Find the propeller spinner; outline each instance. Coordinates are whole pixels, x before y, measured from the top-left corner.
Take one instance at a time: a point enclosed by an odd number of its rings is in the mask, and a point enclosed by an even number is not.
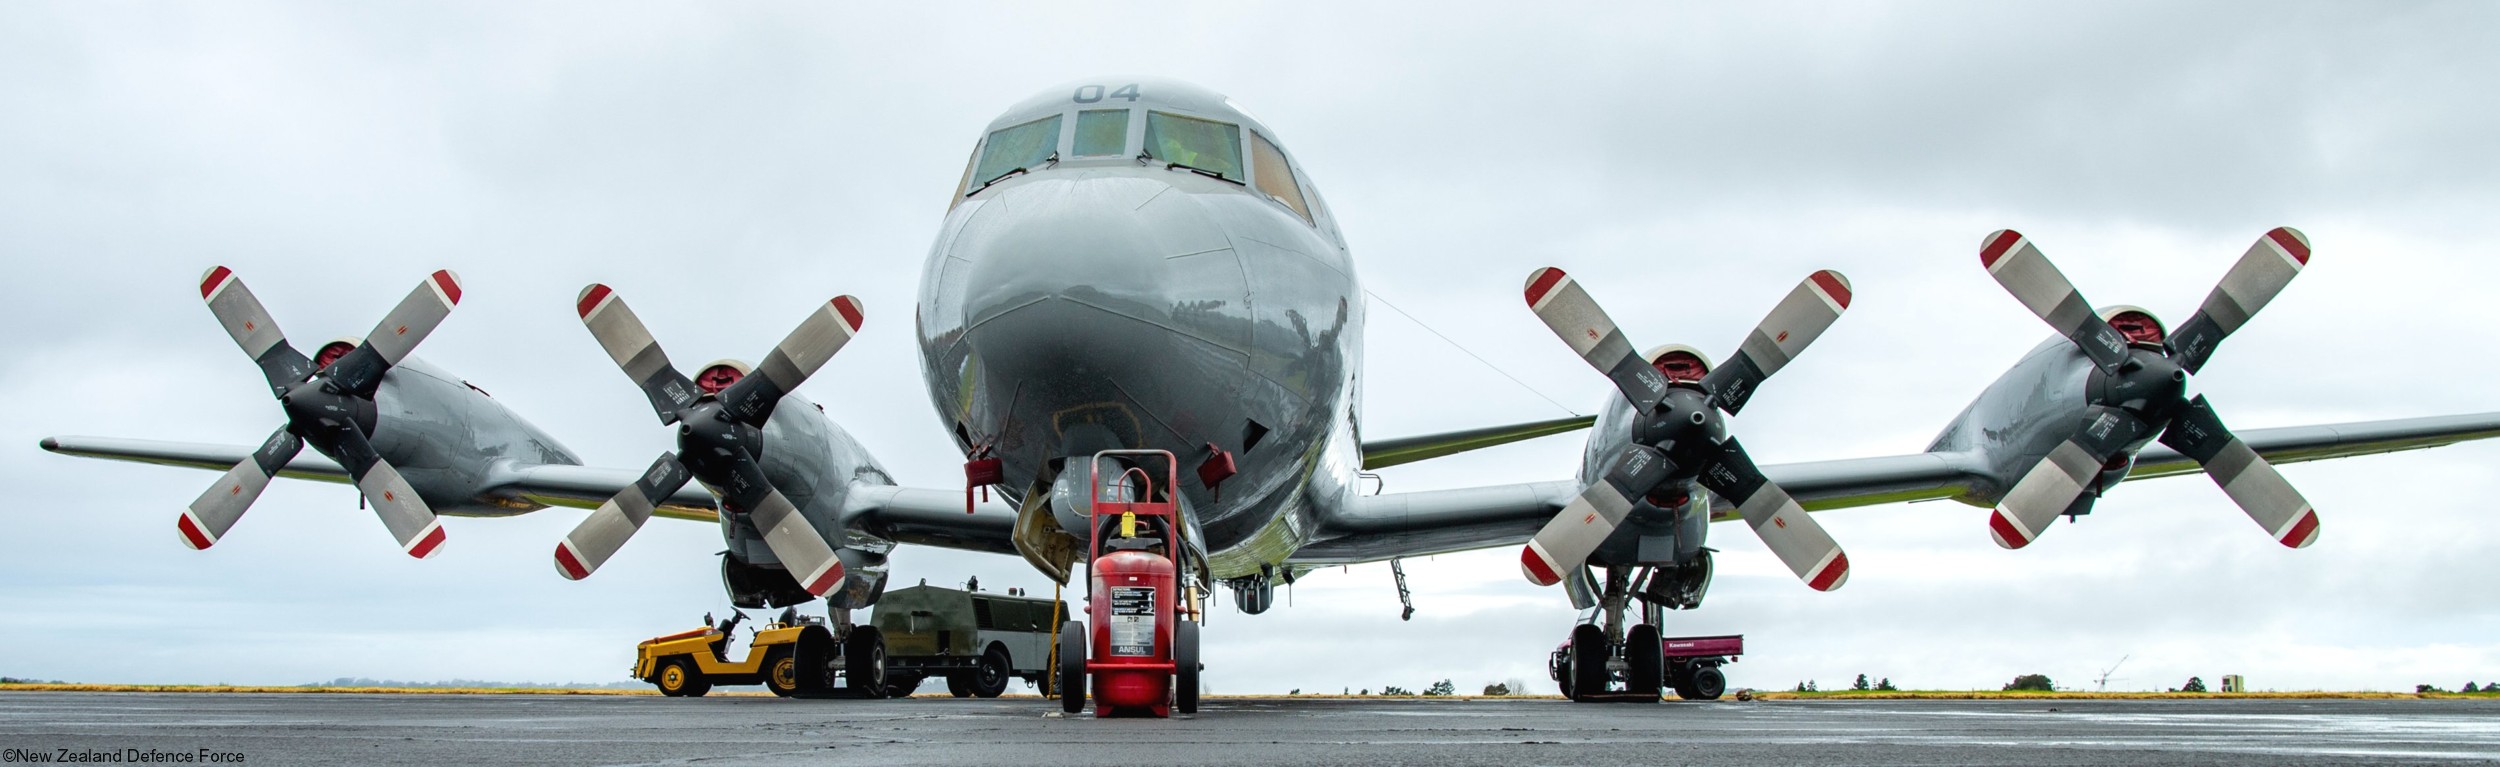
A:
[[[1722,414],[1737,414],[1758,386],[1814,341],[1847,307],[1852,297],[1845,277],[1834,271],[1818,271],[1799,283],[1744,341],[1738,353],[1697,382],[1671,380],[1641,356],[1586,291],[1560,269],[1546,268],[1531,273],[1524,293],[1529,305],[1557,336],[1618,386],[1637,412],[1629,444],[1611,463],[1611,468],[1537,533],[1522,552],[1523,574],[1538,585],[1551,585],[1583,565],[1629,513],[1636,501],[1671,483],[1692,481],[1733,502],[1752,530],[1801,579],[1817,590],[1836,590],[1847,578],[1848,562],[1840,547],[1786,492],[1763,475],[1725,425]]]
[[[411,486],[369,443],[377,414],[373,397],[385,372],[398,363],[444,319],[462,297],[458,277],[448,270],[436,271],[409,293],[361,343],[329,363],[318,365],[290,345],[263,305],[231,270],[221,265],[205,273],[200,288],[205,303],[237,344],[260,368],[289,420],[250,457],[234,466],[177,520],[184,542],[195,549],[207,549],[228,532],[276,474],[307,444],[346,467],[359,490],[408,555],[423,559],[436,552],[446,537],[436,517]]]
[[[2198,462],[2242,510],[2285,547],[2302,548],[2316,541],[2319,520],[2311,506],[2273,467],[2227,429],[2204,396],[2186,397],[2185,381],[2205,365],[2216,345],[2272,300],[2305,265],[2311,254],[2307,238],[2287,226],[2271,230],[2252,245],[2177,333],[2165,334],[2147,312],[2114,313],[2110,321],[2096,315],[2064,275],[2018,232],[2001,229],[1984,240],[1980,259],[1992,276],[2021,302],[2062,333],[2094,363],[2085,418],[2076,437],[2059,445],[2025,473],[1992,514],[1988,525],[1998,545],[2019,549],[2035,540],[2084,493],[2102,470],[2139,449],[2152,437]]]
[[[752,371],[713,393],[676,371],[643,323],[609,287],[593,283],[579,294],[576,308],[586,327],[623,371],[643,390],[663,424],[678,424],[678,451],[661,455],[639,481],[602,504],[556,547],[553,555],[558,571],[569,579],[584,579],[617,552],[651,515],[656,506],[696,477],[720,492],[725,512],[747,515],[797,582],[810,593],[822,597],[840,584],[846,572],[831,545],[765,475],[759,461],[763,427],[780,399],[820,368],[854,335],[864,320],[857,299],[842,295],[817,308]]]

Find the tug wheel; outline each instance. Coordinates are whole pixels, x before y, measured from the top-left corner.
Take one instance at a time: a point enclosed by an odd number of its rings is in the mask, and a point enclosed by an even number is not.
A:
[[[655,678],[655,685],[665,697],[700,697],[708,692],[710,684],[692,669],[684,659],[672,659],[663,663]]]
[[[765,685],[775,695],[781,697],[789,697],[800,691],[801,686],[799,678],[797,656],[785,645],[771,650],[765,663]]]

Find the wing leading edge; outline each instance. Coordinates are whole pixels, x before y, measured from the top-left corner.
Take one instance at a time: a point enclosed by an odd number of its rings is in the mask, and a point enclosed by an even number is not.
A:
[[[1296,564],[1333,565],[1523,544],[1582,489],[1577,481],[1553,481],[1361,497],[1344,512],[1322,520],[1319,534],[1291,558]],[[1790,492],[1809,512],[1922,500],[1955,499],[1986,508],[2009,482],[1991,477],[1975,453],[1923,453],[1761,466],[1762,474]],[[2269,462],[2280,464],[2413,450],[2500,437],[2500,412],[2248,430],[2238,435]],[[2140,452],[2131,480],[2199,473],[2202,468],[2179,452],[2156,444]],[[1735,509],[1724,499],[1714,500],[1713,522],[1738,518]]]

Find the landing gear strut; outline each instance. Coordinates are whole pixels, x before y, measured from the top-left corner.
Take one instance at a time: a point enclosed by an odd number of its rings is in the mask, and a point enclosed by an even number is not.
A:
[[[1606,567],[1603,590],[1598,599],[1596,621],[1575,625],[1569,640],[1549,658],[1549,671],[1567,698],[1577,701],[1657,702],[1668,682],[1661,636],[1657,627],[1661,607],[1646,588],[1637,594],[1632,587],[1637,580],[1655,588],[1660,580],[1649,568]],[[1638,596],[1639,623],[1625,626]]]

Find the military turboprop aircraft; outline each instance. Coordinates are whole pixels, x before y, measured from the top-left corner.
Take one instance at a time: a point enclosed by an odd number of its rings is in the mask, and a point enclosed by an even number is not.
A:
[[[310,360],[294,350],[234,274],[212,269],[202,295],[285,405],[289,424],[261,448],[84,437],[44,439],[47,451],[229,471],[177,523],[195,548],[223,537],[271,475],[356,483],[412,555],[442,544],[431,515],[502,516],[557,505],[597,509],[553,553],[565,578],[588,577],[651,516],[717,521],[724,534],[723,585],[741,606],[800,604],[822,596],[835,611],[871,606],[884,589],[886,555],[899,543],[1016,554],[1063,583],[1075,565],[1093,489],[1079,467],[1103,449],[1164,449],[1196,469],[1177,494],[1191,532],[1187,580],[1228,585],[1241,611],[1265,612],[1274,586],[1321,566],[1522,544],[1522,571],[1603,617],[1573,630],[1570,668],[1578,690],[1603,690],[1620,658],[1626,693],[1655,697],[1668,681],[1656,666],[1662,610],[1698,607],[1712,579],[1709,522],[1741,518],[1812,589],[1835,590],[1847,580],[1848,558],[1807,512],[1942,497],[1995,509],[1988,527],[2003,546],[2028,544],[2058,515],[2079,516],[2119,480],[2205,471],[2275,539],[2299,547],[2317,539],[2316,516],[2268,464],[2395,451],[2500,436],[2500,413],[2229,432],[2183,382],[2308,260],[2308,241],[2288,228],[2267,234],[2175,335],[2137,308],[2097,315],[2026,239],[2006,231],[1984,241],[1981,261],[2021,302],[2061,331],[1988,388],[1922,453],[1805,463],[1756,464],[1724,424],[1853,302],[1838,272],[1808,274],[1721,366],[1687,346],[1638,353],[1585,288],[1556,268],[1531,271],[1523,294],[1531,312],[1622,390],[1598,415],[1395,439],[1365,439],[1359,418],[1364,302],[1337,220],[1307,173],[1271,130],[1218,93],[1173,81],[1124,78],[1067,83],[1014,105],[990,124],[977,144],[925,263],[915,322],[929,396],[967,460],[967,485],[997,485],[1004,502],[972,504],[968,489],[900,488],[859,443],[793,391],[866,324],[871,312],[846,297],[823,303],[757,367],[726,361],[683,375],[613,288],[594,284],[574,298],[584,325],[677,433],[678,448],[645,470],[585,467],[560,444],[457,378],[405,355],[459,299],[457,280],[438,272],[363,342],[336,342]],[[1359,491],[1359,471],[1593,426],[1576,479],[1379,495]],[[331,460],[296,454],[305,442]]]

